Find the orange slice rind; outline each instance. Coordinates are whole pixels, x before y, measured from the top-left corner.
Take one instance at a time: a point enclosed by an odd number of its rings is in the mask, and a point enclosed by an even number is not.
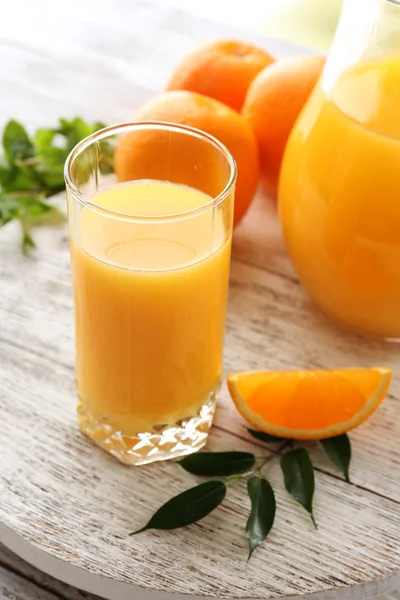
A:
[[[228,388],[235,406],[244,419],[260,430],[278,437],[304,440],[322,439],[342,434],[360,425],[376,410],[388,392],[392,375],[390,369],[384,367],[329,370],[305,371],[263,371],[231,374],[227,379]]]

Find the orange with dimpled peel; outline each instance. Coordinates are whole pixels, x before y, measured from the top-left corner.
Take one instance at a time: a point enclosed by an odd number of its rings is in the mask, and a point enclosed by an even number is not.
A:
[[[272,371],[239,373],[230,375],[227,379],[228,388],[236,407],[244,419],[262,431],[278,437],[293,439],[316,440],[340,435],[360,425],[376,410],[388,392],[392,374],[389,368],[382,367],[332,370],[300,371]]]
[[[208,96],[217,100],[238,111],[242,108],[248,88],[258,73],[274,61],[273,57],[266,51],[253,44],[230,39],[216,41],[203,45],[185,57],[174,71],[167,85],[167,90],[187,90]]]

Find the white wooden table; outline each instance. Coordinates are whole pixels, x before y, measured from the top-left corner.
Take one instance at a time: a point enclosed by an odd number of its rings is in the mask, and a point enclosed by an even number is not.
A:
[[[320,525],[318,533],[311,529],[307,518],[283,491],[279,469],[273,466],[269,475],[277,491],[279,508],[275,530],[245,570],[246,544],[242,532],[248,508],[243,488],[231,489],[225,506],[201,524],[178,532],[148,533],[133,539],[126,535],[172,494],[193,484],[193,478],[172,464],[128,470],[82,439],[75,427],[74,408],[72,305],[66,230],[41,228],[36,234],[38,249],[34,258],[21,258],[12,227],[0,233],[0,541],[15,552],[0,546],[0,598],[15,600],[79,600],[95,598],[36,570],[26,560],[64,581],[115,600],[160,598],[165,600],[302,598],[336,600],[363,599],[385,593],[400,583],[400,350],[398,346],[363,340],[335,329],[311,305],[285,256],[273,204],[260,196],[235,237],[226,346],[226,368],[230,371],[257,368],[311,368],[382,363],[392,367],[394,379],[390,395],[378,413],[353,435],[352,485],[345,484],[318,452],[312,452],[317,465],[316,515]],[[111,123],[127,120],[142,101],[164,86],[170,69],[185,52],[201,41],[237,33],[224,27],[169,8],[166,3],[125,0],[69,0],[63,3],[52,0],[2,0],[0,27],[0,119],[17,118],[32,128],[54,124],[59,117],[78,115]],[[259,452],[224,391],[210,443],[212,449],[251,449]],[[257,40],[278,56],[299,51],[280,42]]]

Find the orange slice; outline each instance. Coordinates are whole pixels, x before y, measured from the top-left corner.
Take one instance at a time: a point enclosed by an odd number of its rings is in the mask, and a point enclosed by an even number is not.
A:
[[[367,419],[378,407],[387,393],[391,379],[391,370],[383,367],[376,368],[350,369],[337,370],[254,372],[232,374],[226,379],[232,399],[241,415],[250,423],[262,431],[278,437],[297,439],[321,439],[338,435],[355,428]]]

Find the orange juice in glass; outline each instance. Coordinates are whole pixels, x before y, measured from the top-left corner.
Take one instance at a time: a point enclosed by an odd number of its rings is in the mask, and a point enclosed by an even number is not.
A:
[[[323,76],[294,128],[285,153],[280,182],[280,212],[288,251],[304,285],[319,305],[339,323],[358,332],[384,338],[400,339],[400,66],[400,3],[383,0],[367,0],[363,3],[346,4],[337,36]],[[358,15],[358,26],[350,37],[351,23],[355,24]],[[343,35],[347,30],[349,37]]]
[[[126,464],[138,464],[171,458],[193,452],[205,444],[215,409],[216,395],[222,376],[222,355],[229,274],[235,171],[234,161],[226,149],[215,139],[196,130],[164,123],[139,123],[118,126],[101,131],[79,144],[72,153],[66,166],[72,270],[74,292],[76,343],[76,370],[78,394],[78,424],[83,433]],[[151,138],[157,154],[150,170],[144,162],[132,166],[132,181],[116,184],[113,175],[102,176],[102,165],[110,163],[110,149],[122,135],[129,134],[138,145]]]

